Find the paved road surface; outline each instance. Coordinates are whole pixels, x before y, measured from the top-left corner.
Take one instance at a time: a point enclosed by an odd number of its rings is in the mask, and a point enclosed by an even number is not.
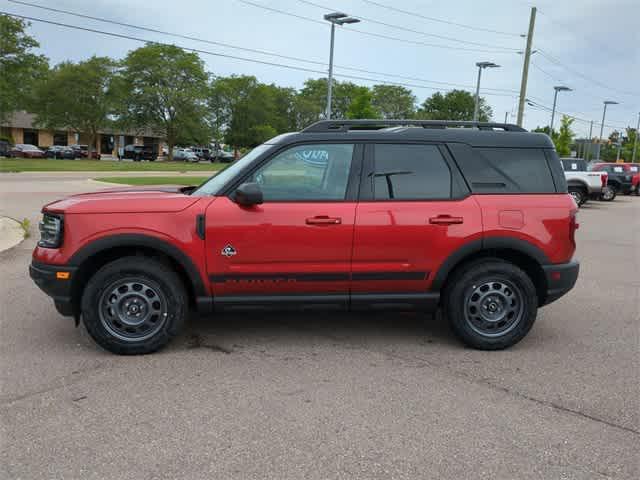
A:
[[[32,219],[33,238],[0,255],[0,363],[0,478],[18,479],[174,479],[430,478],[571,479],[640,479],[639,311],[640,302],[640,198],[620,197],[611,204],[591,203],[581,209],[578,236],[582,273],[574,292],[542,310],[531,334],[517,346],[505,352],[481,352],[463,348],[440,321],[417,314],[234,314],[211,319],[194,319],[180,338],[160,354],[138,357],[117,357],[100,350],[72,321],[57,315],[49,299],[30,282],[27,272],[40,206],[66,192],[98,189],[77,174],[0,174],[0,215]]]

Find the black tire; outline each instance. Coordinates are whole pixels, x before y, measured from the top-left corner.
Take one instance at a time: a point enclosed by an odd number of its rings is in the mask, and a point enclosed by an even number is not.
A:
[[[497,258],[485,258],[464,265],[455,271],[448,282],[444,295],[444,313],[454,333],[468,346],[482,350],[498,350],[512,346],[524,338],[534,324],[537,314],[538,300],[535,286],[527,274],[515,265]],[[486,287],[487,291],[480,291]]]
[[[568,192],[573,198],[577,205],[580,206],[586,202],[587,198],[587,192],[581,187],[568,186]]]
[[[164,347],[171,339],[177,335],[185,323],[188,311],[188,300],[184,285],[175,271],[152,258],[137,256],[131,256],[116,260],[104,266],[90,278],[82,297],[82,318],[88,332],[98,345],[114,354],[131,355],[152,353]]]

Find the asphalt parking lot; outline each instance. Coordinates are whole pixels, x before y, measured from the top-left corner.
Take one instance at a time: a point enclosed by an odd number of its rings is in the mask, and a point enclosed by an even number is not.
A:
[[[58,315],[49,299],[30,281],[27,271],[41,205],[69,193],[102,188],[86,180],[88,174],[31,174],[0,174],[0,215],[31,219],[32,237],[0,255],[0,365],[0,477],[10,479],[174,479],[430,478],[569,479],[640,479],[640,198],[620,196],[612,203],[589,202],[579,212],[578,253],[583,266],[577,285],[569,295],[541,310],[532,332],[518,346],[502,352],[481,352],[461,347],[440,320],[419,314],[239,314],[193,319],[182,336],[159,354],[123,358],[101,351],[73,321]]]

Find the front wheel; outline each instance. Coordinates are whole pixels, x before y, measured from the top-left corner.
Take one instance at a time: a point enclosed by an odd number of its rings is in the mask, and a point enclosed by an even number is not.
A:
[[[82,298],[82,318],[89,334],[100,346],[113,353],[126,355],[151,353],[165,346],[180,330],[186,319],[188,308],[188,301],[184,286],[176,272],[163,264],[150,258],[138,256],[132,256],[119,259],[105,265],[89,280]]]
[[[569,187],[568,191],[569,193],[573,198],[575,202],[578,206],[580,206],[584,204],[587,198],[586,192],[581,188],[575,187]]]
[[[516,265],[495,258],[489,258],[476,261],[464,266],[454,273],[446,288],[444,304],[445,314],[454,333],[467,345],[482,350],[495,350],[507,348],[517,343],[524,338],[531,328],[536,318],[538,302],[536,289],[528,275]]]

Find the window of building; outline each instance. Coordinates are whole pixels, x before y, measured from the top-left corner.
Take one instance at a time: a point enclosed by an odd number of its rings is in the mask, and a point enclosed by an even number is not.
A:
[[[38,146],[39,144],[39,135],[37,130],[24,129],[23,134],[23,143]]]
[[[53,135],[53,144],[59,146],[67,146],[68,144],[68,136],[66,132],[55,132]]]

